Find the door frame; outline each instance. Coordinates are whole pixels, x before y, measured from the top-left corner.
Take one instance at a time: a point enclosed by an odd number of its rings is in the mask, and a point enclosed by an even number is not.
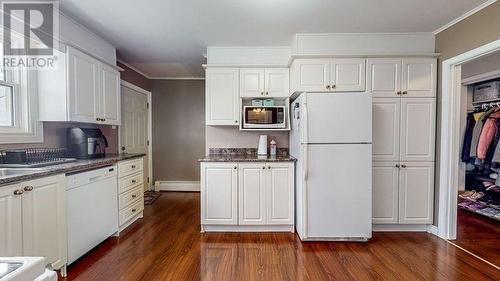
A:
[[[441,116],[439,120],[441,124],[440,141],[439,145],[440,149],[439,184],[438,216],[437,235],[442,238],[452,240],[456,239],[457,225],[457,199],[460,170],[460,165],[461,121],[462,108],[461,91],[462,87],[461,74],[461,66],[462,64],[500,50],[500,39],[445,60],[442,62],[441,109]]]
[[[121,79],[120,82],[120,86],[123,86],[135,91],[145,94],[147,98],[149,106],[148,109],[148,139],[149,143],[148,148],[148,176],[150,180],[148,184],[148,190],[151,190],[151,187],[153,187],[153,174],[152,165],[153,161],[152,150],[153,143],[152,138],[152,92],[146,90],[135,85],[131,83]],[[121,128],[118,131],[118,148],[121,152]],[[122,93],[120,88],[120,98]],[[121,123],[123,127],[123,122],[121,122]],[[121,116],[123,117],[123,113]]]

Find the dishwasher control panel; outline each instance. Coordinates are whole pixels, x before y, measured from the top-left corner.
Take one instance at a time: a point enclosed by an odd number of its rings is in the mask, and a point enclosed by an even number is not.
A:
[[[66,190],[67,190],[84,185],[110,177],[117,177],[117,166],[109,166],[107,167],[91,170],[69,175],[66,176]]]

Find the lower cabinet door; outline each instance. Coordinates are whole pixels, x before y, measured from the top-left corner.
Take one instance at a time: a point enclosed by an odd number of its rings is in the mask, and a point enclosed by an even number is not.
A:
[[[237,212],[238,214],[237,206],[238,168],[238,164],[234,163],[201,163],[201,218],[202,224],[211,225],[237,225],[238,221]]]
[[[293,224],[294,218],[294,172],[293,163],[272,163],[267,165],[268,175],[266,188],[268,193],[266,194],[267,200],[267,224],[274,225],[287,224],[285,225]]]
[[[239,225],[261,225],[266,223],[266,205],[265,190],[266,184],[265,177],[267,172],[265,163],[243,163],[239,165],[239,196],[238,204],[239,208]]]
[[[28,256],[42,256],[46,258],[46,262],[56,269],[61,267],[66,264],[67,256],[66,227],[65,212],[66,208],[65,197],[65,179],[64,175],[59,175],[48,177],[22,183],[22,187],[24,191],[22,199],[23,219],[23,255]]]
[[[433,222],[433,213],[434,177],[434,162],[402,162],[400,171],[399,200],[399,223],[404,224],[429,224]]]
[[[372,183],[372,220],[373,224],[398,224],[398,196],[399,192],[398,188],[399,184],[399,168],[396,166],[399,162],[373,162],[372,175],[373,178]]]
[[[0,256],[6,257],[7,256],[22,256],[22,198],[22,194],[23,192],[20,185],[16,184],[16,185],[5,186],[0,188]]]

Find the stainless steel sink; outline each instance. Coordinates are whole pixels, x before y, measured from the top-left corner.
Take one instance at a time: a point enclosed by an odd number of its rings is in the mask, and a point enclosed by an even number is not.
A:
[[[47,170],[47,168],[0,168],[0,177],[7,177],[20,175],[33,173],[34,172],[39,172]]]

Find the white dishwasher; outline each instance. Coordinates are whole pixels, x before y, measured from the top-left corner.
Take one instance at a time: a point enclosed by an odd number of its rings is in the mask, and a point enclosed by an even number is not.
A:
[[[66,175],[67,212],[68,265],[73,262],[103,241],[118,231],[118,203],[117,180],[117,166],[109,166],[109,167],[73,174]]]

